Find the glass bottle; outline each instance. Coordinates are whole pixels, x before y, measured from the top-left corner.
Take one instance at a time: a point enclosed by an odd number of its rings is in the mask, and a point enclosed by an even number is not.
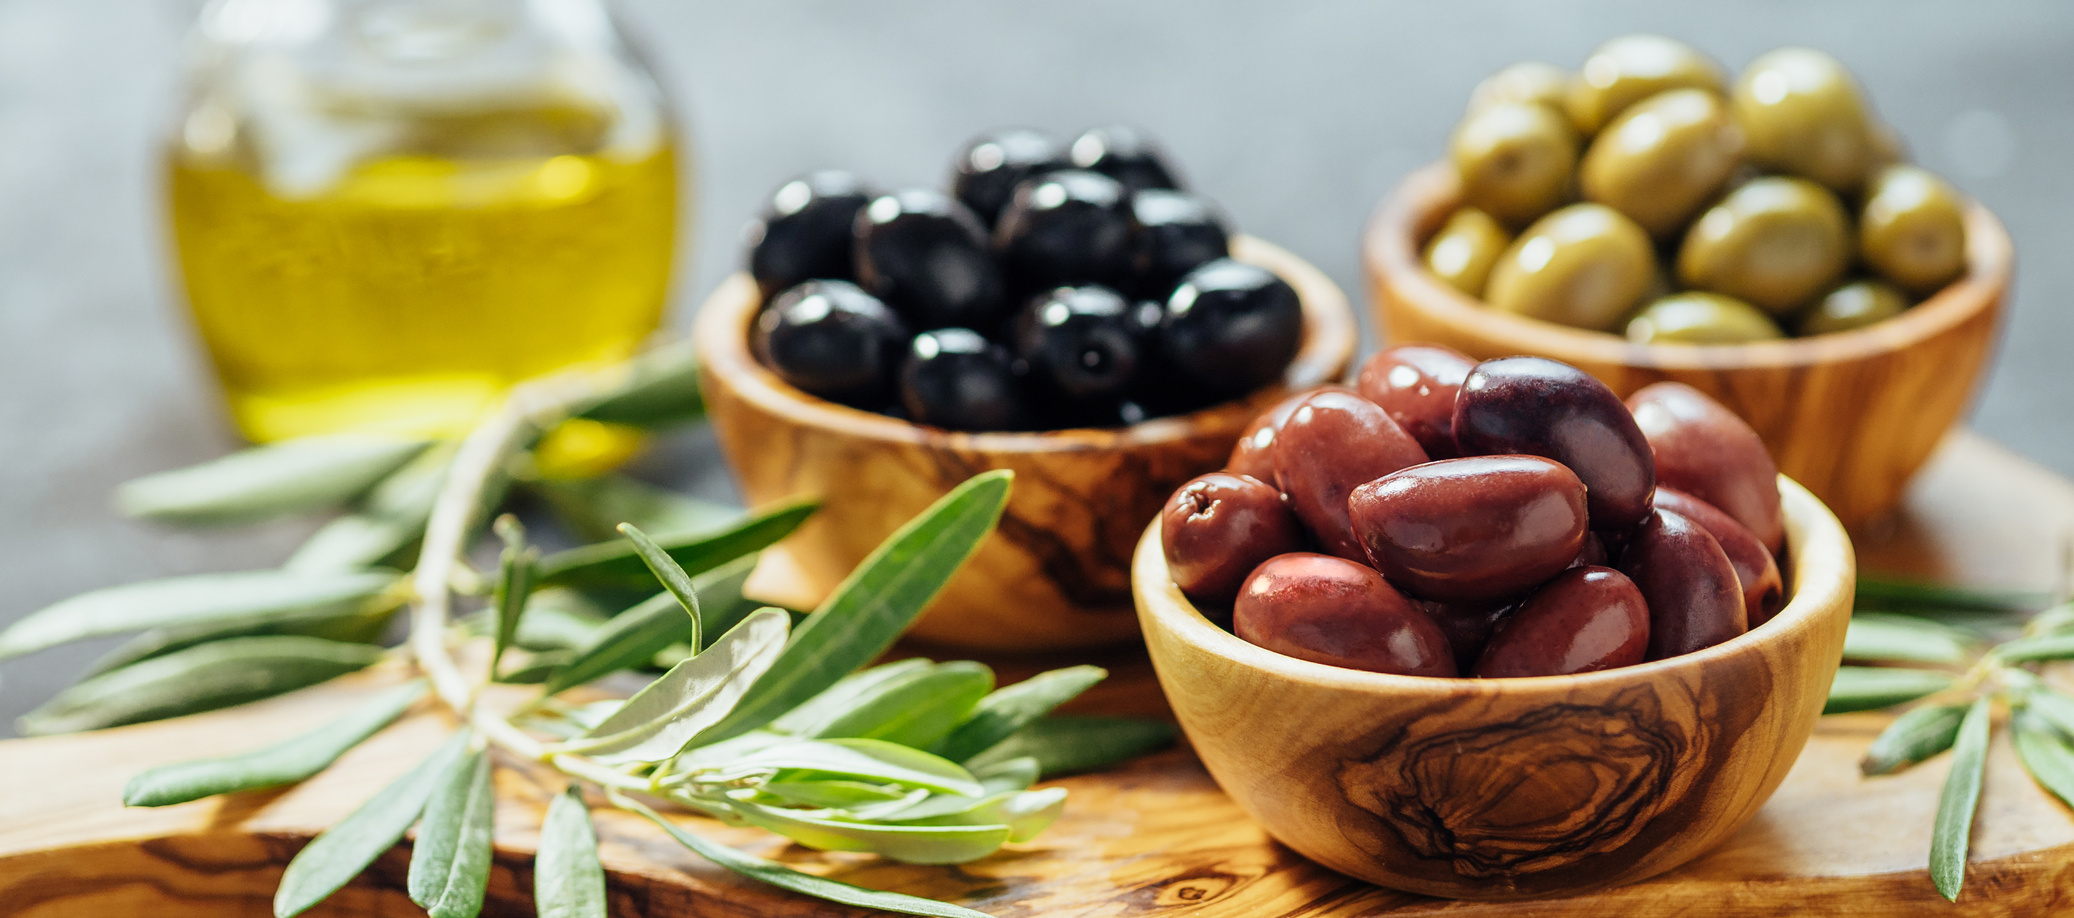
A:
[[[191,311],[240,430],[254,442],[344,430],[447,436],[465,430],[510,383],[567,366],[623,358],[658,326],[664,306],[677,216],[676,137],[665,99],[646,67],[629,51],[600,0],[213,0],[197,22],[185,104],[164,153],[172,233]]]

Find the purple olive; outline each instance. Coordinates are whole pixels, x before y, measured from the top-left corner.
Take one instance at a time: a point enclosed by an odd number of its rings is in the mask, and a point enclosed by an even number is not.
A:
[[[1269,484],[1278,485],[1270,448],[1277,432],[1299,405],[1310,396],[1326,389],[1353,391],[1339,386],[1330,386],[1296,393],[1280,401],[1256,418],[1236,443],[1226,463],[1226,471],[1250,476]]]
[[[1303,531],[1278,490],[1253,478],[1220,472],[1198,476],[1173,493],[1161,515],[1162,543],[1172,579],[1194,601],[1216,605],[1229,604],[1248,575],[1259,564],[1275,556],[1300,550],[1303,546]]]
[[[1458,673],[1469,673],[1493,632],[1504,619],[1519,607],[1516,598],[1509,597],[1504,599],[1472,602],[1448,602],[1424,601],[1423,608],[1447,638],[1452,649]]]
[[[1637,584],[1618,571],[1600,565],[1568,569],[1540,587],[1497,627],[1470,673],[1477,678],[1499,678],[1573,674],[1643,663],[1650,638],[1650,611]]]
[[[1611,566],[1613,557],[1607,546],[1605,539],[1597,532],[1588,532],[1577,556],[1571,561],[1570,568],[1589,566]]]
[[[1241,638],[1269,650],[1313,662],[1375,672],[1422,676],[1451,677],[1458,673],[1446,636],[1412,599],[1397,590],[1372,568],[1340,558],[1312,553],[1290,553],[1268,560],[1250,574],[1234,604],[1234,632]]]
[[[1656,495],[1656,506],[1683,515],[1699,525],[1715,538],[1734,568],[1745,599],[1747,627],[1753,629],[1772,618],[1785,604],[1783,577],[1774,557],[1750,530],[1724,511],[1681,491],[1660,486]]]
[[[1511,357],[1479,363],[1465,380],[1456,401],[1453,428],[1462,455],[1526,454],[1545,457],[1568,466],[1587,487],[1591,529],[1624,530],[1641,522],[1649,511],[1657,476],[1648,441],[1617,395],[1593,377],[1567,364],[1538,357]]]
[[[1676,382],[1660,382],[1645,387],[1631,395],[1627,403],[1653,453],[1660,483],[1685,492],[1724,511],[1744,525],[1776,556],[1784,546],[1784,528],[1775,464],[1758,434],[1737,415],[1695,388]]]
[[[1445,460],[1407,468],[1355,488],[1348,501],[1352,525],[1370,560],[1392,583],[1422,598],[1446,601],[1492,600],[1523,593],[1568,567],[1582,549],[1587,528],[1586,489],[1575,474],[1561,464],[1536,456],[1510,455]]]
[[[1655,509],[1637,530],[1622,554],[1619,570],[1633,580],[1647,602],[1650,612],[1648,659],[1656,660],[1688,653],[1720,643],[1747,631],[1747,618],[1741,589],[1734,569],[1718,543],[1702,526],[1675,512]]]
[[[1361,395],[1385,409],[1397,423],[1413,436],[1433,460],[1458,456],[1453,434],[1453,415],[1457,392],[1476,363],[1465,355],[1440,345],[1402,345],[1381,350],[1364,363],[1355,385]]]
[[[1428,461],[1422,449],[1381,408],[1351,392],[1339,389],[1316,392],[1300,403],[1276,433],[1270,450],[1279,487],[1290,497],[1294,511],[1328,553],[1362,563],[1368,561],[1349,521],[1348,496],[1356,487],[1401,469]]]

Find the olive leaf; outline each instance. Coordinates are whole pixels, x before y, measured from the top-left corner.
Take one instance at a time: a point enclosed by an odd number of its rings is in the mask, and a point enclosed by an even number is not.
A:
[[[827,851],[872,852],[901,862],[928,865],[965,863],[993,853],[1009,840],[1012,830],[1007,824],[926,826],[916,825],[884,825],[829,819],[731,798],[728,802],[735,815],[750,824],[783,835],[810,848]]]
[[[218,709],[270,697],[326,681],[375,663],[385,654],[384,648],[295,636],[237,637],[206,643],[123,667],[75,684],[17,721],[23,734],[40,735],[99,729]]]
[[[608,607],[596,601],[591,595],[569,588],[547,588],[531,591],[513,639],[514,645],[529,650],[573,649],[589,644],[612,617]]]
[[[2047,686],[2040,680],[2017,696],[2017,701],[2032,715],[2069,736],[2074,738],[2074,699]]]
[[[297,783],[327,768],[340,756],[384,728],[425,695],[428,685],[422,680],[415,680],[377,695],[338,720],[301,735],[245,754],[177,763],[152,768],[133,777],[124,787],[125,806],[150,807],[173,805],[220,794]]]
[[[193,575],[131,584],[97,590],[66,599],[24,617],[0,633],[0,660],[87,638],[158,628],[247,622],[293,613],[356,607],[395,585],[401,576],[391,571],[319,573],[264,570],[238,573]]]
[[[570,662],[547,678],[544,691],[549,696],[618,671],[644,664],[662,649],[690,637],[691,624],[674,597],[665,591],[615,616],[595,635],[590,643],[577,650]]]
[[[855,703],[826,720],[798,732],[800,736],[815,738],[874,738],[925,750],[954,728],[994,686],[992,669],[976,662],[962,661],[928,666],[882,682],[859,693]]]
[[[499,571],[489,607],[494,623],[490,671],[496,672],[502,657],[515,638],[532,589],[532,582],[539,558],[538,550],[526,545],[524,530],[515,517],[508,514],[498,518],[492,527],[504,544],[499,561]]]
[[[1009,842],[1031,841],[1062,814],[1068,792],[1063,788],[1048,788],[1043,790],[998,792],[979,799],[937,795],[912,807],[881,817],[881,821],[909,825],[1007,825],[1010,830]]]
[[[1042,673],[1018,683],[998,689],[979,701],[968,717],[949,734],[928,747],[933,752],[953,761],[964,761],[998,744],[1028,724],[1106,678],[1108,672],[1100,667],[1081,665]]]
[[[1883,708],[1913,700],[1947,689],[1955,682],[1955,676],[1945,672],[1906,668],[1841,666],[1837,671],[1823,710],[1824,715]]]
[[[822,724],[841,716],[858,705],[861,699],[873,697],[879,685],[930,668],[935,664],[924,658],[909,658],[857,671],[845,676],[817,694],[771,721],[765,728],[772,732],[793,735],[807,734]]]
[[[699,384],[699,363],[689,341],[654,348],[626,363],[626,378],[610,391],[576,412],[576,416],[597,421],[651,429],[689,423],[704,416],[704,407]]]
[[[723,767],[711,768],[704,777],[721,782],[767,773],[798,773],[772,780],[807,780],[822,776],[901,786],[972,797],[984,796],[985,789],[967,769],[926,752],[878,740],[862,739],[788,740],[738,756],[730,756]]]
[[[1954,742],[1967,709],[1966,705],[1923,705],[1904,712],[1873,740],[1860,762],[1861,772],[1868,777],[1897,772],[1949,749]]]
[[[766,782],[755,789],[761,793],[797,805],[821,809],[850,809],[863,806],[907,800],[912,794],[903,788],[852,780],[829,779],[816,781],[802,781]],[[927,790],[914,793],[928,794]]]
[[[781,610],[767,609],[750,616],[703,652],[678,664],[638,693],[579,740],[565,745],[561,751],[587,754],[605,763],[664,761],[685,747],[698,733],[720,720],[779,656],[789,632],[790,619]]]
[[[1994,613],[2026,613],[2047,604],[2051,598],[2043,592],[1966,588],[1861,575],[1856,581],[1855,600],[1860,608],[1888,610],[1963,611]]]
[[[142,661],[199,645],[229,638],[274,635],[304,636],[349,643],[373,644],[380,639],[401,607],[384,603],[337,607],[309,612],[296,612],[269,619],[154,629],[140,633],[92,663],[80,678],[89,678]]]
[[[1904,662],[1956,665],[1965,662],[1978,642],[1965,632],[1927,619],[1888,613],[1860,612],[1850,619],[1842,657],[1850,660]]]
[[[358,495],[426,449],[427,441],[355,435],[327,435],[302,438],[251,448],[199,465],[145,476],[126,483],[116,491],[116,505],[128,516],[186,523],[223,523],[247,521],[332,507]]]
[[[534,868],[535,907],[538,918],[607,918],[606,882],[588,806],[584,802],[579,786],[572,784],[550,803],[543,821]]]
[[[645,533],[630,524],[622,523],[618,528],[654,576],[679,603],[691,620],[691,636],[687,641],[692,647],[699,647],[702,641],[699,600],[689,575],[677,562]]]
[[[474,918],[481,910],[491,862],[492,821],[495,805],[490,762],[486,752],[478,751],[455,762],[428,798],[407,874],[407,889],[412,900],[425,909],[432,918]]]
[[[542,480],[528,483],[528,489],[543,499],[559,521],[588,541],[599,542],[617,538],[617,524],[626,521],[650,533],[667,534],[707,531],[729,524],[743,515],[739,508],[700,500],[673,490],[660,488],[615,472],[591,478]]]
[[[980,781],[983,788],[989,794],[1028,789],[1042,777],[1042,764],[1034,757],[1021,756],[1006,758],[994,758],[982,763],[970,765],[970,772]]]
[[[2019,712],[2012,722],[2014,743],[2020,759],[2027,770],[2039,784],[2067,805],[2074,806],[2074,748],[2070,748],[2066,736],[2053,726],[2026,709]]]
[[[952,490],[878,546],[800,627],[772,673],[758,683],[732,714],[708,733],[708,741],[724,740],[761,726],[817,694],[889,648],[993,529],[1006,503],[1013,473],[1003,470],[976,475]]]
[[[2074,601],[2069,601],[2042,611],[2032,618],[2028,625],[2029,630],[2036,634],[2059,634],[2074,630]]]
[[[292,918],[324,900],[371,864],[378,856],[392,847],[418,818],[435,788],[467,750],[470,735],[462,730],[412,769],[379,791],[356,810],[312,840],[288,864],[274,897],[274,918]]]
[[[1929,869],[1935,888],[1948,900],[1955,901],[1962,887],[1972,822],[1980,793],[1989,736],[1992,699],[1983,696],[1974,702],[1963,718],[1953,750],[1952,767],[1941,789],[1930,852]]]
[[[751,514],[725,529],[704,532],[667,535],[657,541],[660,547],[688,573],[700,573],[742,556],[763,549],[790,534],[819,507],[815,501],[786,502]],[[566,550],[546,556],[540,563],[538,582],[543,585],[605,586],[653,588],[653,575],[632,545],[622,540]]]
[[[1173,724],[1163,721],[1123,717],[1049,717],[1032,722],[1007,739],[963,763],[977,773],[1008,760],[1026,757],[1036,760],[1044,777],[1101,769],[1166,746],[1173,741],[1178,732]]]
[[[426,450],[372,488],[353,511],[333,519],[306,541],[283,565],[286,569],[302,571],[330,571],[359,569],[391,561],[421,537],[458,445],[445,441]]]
[[[1998,660],[2008,663],[2062,660],[2074,658],[2074,634],[2043,634],[2015,639],[1998,646],[1990,653]]]

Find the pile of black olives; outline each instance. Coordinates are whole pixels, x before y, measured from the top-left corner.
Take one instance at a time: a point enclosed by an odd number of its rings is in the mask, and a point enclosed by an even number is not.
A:
[[[748,232],[748,265],[765,303],[750,333],[756,358],[787,382],[814,396],[948,430],[1001,431],[1120,426],[1230,400],[1278,380],[1300,347],[1303,321],[1297,293],[1271,271],[1229,258],[1230,226],[1213,202],[1186,191],[1159,145],[1134,129],[1103,126],[1065,143],[1033,129],[1002,129],[977,137],[957,152],[950,190],[880,191],[851,173],[815,172],[779,187]]]
[[[1754,431],[1727,409],[1688,385],[1666,382],[1644,387],[1624,403],[1600,381],[1566,364],[1532,356],[1477,362],[1442,346],[1407,345],[1385,349],[1366,362],[1354,387],[1331,386],[1295,395],[1261,416],[1237,444],[1224,471],[1199,476],[1176,491],[1161,514],[1163,547],[1173,581],[1203,612],[1254,644],[1301,659],[1369,671],[1425,676],[1518,677],[1595,671],[1688,653],[1728,640],[1769,620],[1786,601],[1780,564],[1785,540],[1775,465]]]
[[[1779,48],[1752,61],[1731,85],[1719,64],[1683,42],[1655,35],[1629,35],[1602,44],[1575,74],[1536,61],[1510,65],[1479,84],[1449,146],[1465,204],[1425,246],[1424,264],[1447,283],[1499,310],[1591,330],[1619,332],[1640,343],[1729,344],[1854,330],[1892,317],[1961,276],[1965,266],[1964,199],[1937,175],[1905,163],[1898,139],[1874,114],[1851,74],[1833,57],[1811,48]]]

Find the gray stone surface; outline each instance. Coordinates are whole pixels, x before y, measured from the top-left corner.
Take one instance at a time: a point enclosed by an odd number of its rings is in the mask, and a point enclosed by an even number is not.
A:
[[[1221,200],[1242,228],[1296,250],[1356,292],[1356,238],[1365,216],[1403,173],[1437,156],[1470,86],[1487,71],[1522,57],[1573,65],[1598,41],[1627,30],[1656,30],[1692,41],[1736,67],[1769,47],[1798,42],[1828,49],[1854,68],[1922,160],[1985,201],[2007,221],[2023,256],[2014,313],[1973,423],[2060,472],[2074,475],[2074,393],[2064,355],[2074,340],[2074,265],[2056,255],[2074,249],[2067,151],[2074,121],[2063,92],[2074,80],[2074,7],[2052,3],[1827,2],[1657,3],[1100,2],[702,3],[626,2],[626,18],[655,59],[696,137],[695,228],[683,245],[675,322],[736,262],[735,231],[764,193],[787,176],[811,167],[845,165],[892,185],[940,183],[950,150],[973,131],[1001,123],[1026,123],[1067,132],[1100,121],[1135,121],[1167,140],[1196,186]],[[174,99],[179,40],[194,3],[145,0],[0,0],[0,586],[0,623],[87,588],[169,574],[270,565],[287,554],[305,524],[196,534],[125,522],[107,508],[108,489],[131,475],[211,457],[233,446],[180,308],[161,231],[153,142]],[[6,723],[68,681],[101,647],[71,647],[0,666],[0,723]],[[646,463],[651,473],[725,491],[710,471],[711,445],[691,438]]]

